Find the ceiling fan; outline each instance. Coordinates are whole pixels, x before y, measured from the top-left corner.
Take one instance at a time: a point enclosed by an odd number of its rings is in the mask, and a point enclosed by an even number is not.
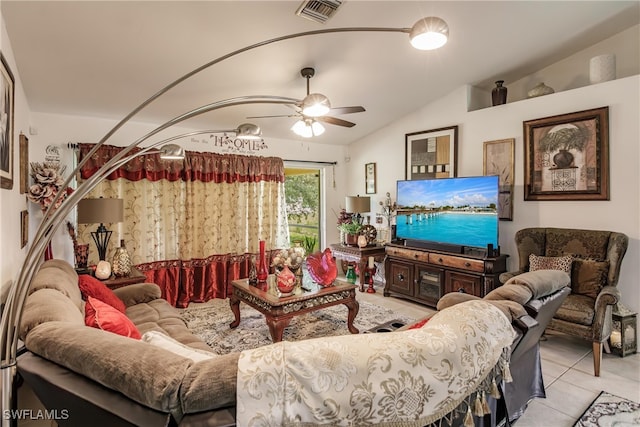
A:
[[[331,108],[330,101],[325,95],[318,93],[310,93],[310,80],[315,74],[315,69],[311,67],[305,67],[300,72],[302,76],[306,79],[306,96],[299,104],[292,107],[296,110],[296,114],[260,116],[246,117],[250,119],[257,118],[296,117],[300,119],[290,128],[297,134],[304,137],[318,136],[324,132],[324,128],[319,122],[346,127],[354,127],[355,123],[328,115],[326,114],[346,114],[362,112],[366,111],[364,107],[358,106]]]

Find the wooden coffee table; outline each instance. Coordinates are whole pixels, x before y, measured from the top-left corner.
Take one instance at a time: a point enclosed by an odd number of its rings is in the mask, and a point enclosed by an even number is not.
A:
[[[335,282],[334,286],[320,288],[316,291],[306,291],[302,294],[285,297],[281,297],[248,284],[248,279],[232,281],[233,293],[230,298],[230,306],[235,316],[235,320],[230,324],[230,328],[236,328],[240,323],[240,302],[244,302],[264,315],[273,343],[282,341],[283,332],[293,317],[335,305],[343,304],[348,307],[347,324],[348,330],[353,334],[358,334],[359,330],[352,325],[359,309],[359,305],[355,297],[355,285],[342,282]]]

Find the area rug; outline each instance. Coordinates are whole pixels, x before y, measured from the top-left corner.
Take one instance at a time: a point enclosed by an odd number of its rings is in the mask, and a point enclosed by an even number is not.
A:
[[[243,303],[240,304],[241,320],[240,325],[234,329],[230,329],[229,324],[235,320],[227,299],[214,299],[205,303],[199,304],[192,304],[180,312],[192,333],[204,340],[218,354],[226,354],[232,352],[255,348],[272,343],[265,317],[259,312]],[[336,305],[299,316],[293,318],[290,323],[284,331],[283,340],[294,341],[310,338],[350,334],[347,328],[347,307],[343,305]],[[366,302],[359,302],[359,311],[353,324],[362,333],[392,320],[397,320],[405,324],[415,320],[397,312]]]
[[[574,427],[591,427],[640,426],[640,404],[627,399],[616,396],[606,392],[602,391],[574,425]]]

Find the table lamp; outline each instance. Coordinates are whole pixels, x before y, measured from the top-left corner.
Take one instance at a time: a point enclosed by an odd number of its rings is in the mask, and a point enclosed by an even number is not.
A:
[[[123,199],[111,198],[90,198],[81,200],[78,204],[78,224],[100,224],[95,232],[91,232],[99,254],[99,260],[103,261],[106,260],[106,253],[108,245],[112,232],[105,227],[104,223],[118,223],[123,221]]]
[[[362,197],[358,195],[356,196],[347,196],[345,199],[345,209],[347,213],[355,214],[355,222],[362,224],[362,218],[361,213],[369,212],[371,211],[370,198],[369,196]]]

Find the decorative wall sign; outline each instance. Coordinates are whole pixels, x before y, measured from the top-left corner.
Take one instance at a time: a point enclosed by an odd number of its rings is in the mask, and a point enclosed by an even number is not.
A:
[[[376,194],[376,163],[367,163],[365,166],[365,180],[366,194]]]
[[[45,156],[45,162],[48,163],[58,164],[61,162],[61,158],[60,149],[58,146],[54,145],[49,145],[46,147]]]
[[[14,143],[13,139],[14,115],[14,77],[4,57],[0,52],[0,93],[1,91],[0,100],[0,188],[13,189],[13,151]]]
[[[515,138],[501,140],[487,141],[483,143],[483,175],[499,175],[499,181],[498,215],[501,220],[513,220],[513,199],[514,177],[514,154]]]
[[[230,137],[226,135],[221,135],[211,134],[202,138],[192,137],[188,140],[192,143],[205,144],[213,147],[213,151],[221,153],[249,154],[253,154],[269,148],[264,139],[256,140],[247,140],[238,138]]]
[[[527,121],[523,122],[525,150],[525,200],[609,200],[608,107],[599,108]]]
[[[453,177],[457,176],[457,144],[458,126],[449,127],[411,133],[405,134],[406,150],[406,155],[405,176],[407,180]]]

